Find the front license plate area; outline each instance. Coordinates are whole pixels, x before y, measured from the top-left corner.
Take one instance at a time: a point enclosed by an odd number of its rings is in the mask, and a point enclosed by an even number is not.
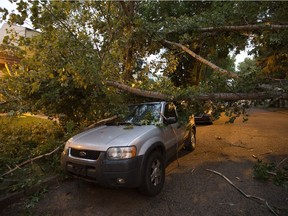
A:
[[[85,176],[86,176],[87,172],[86,171],[86,167],[82,165],[74,164],[72,166],[72,172],[78,175]]]

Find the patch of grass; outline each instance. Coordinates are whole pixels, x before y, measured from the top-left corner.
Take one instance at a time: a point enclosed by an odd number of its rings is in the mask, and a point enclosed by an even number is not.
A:
[[[43,119],[31,116],[9,117],[11,116],[0,116],[0,176],[11,169],[15,168],[19,164],[27,160],[46,153],[50,152],[63,143],[64,133],[57,123],[47,119]],[[5,176],[0,178],[0,193],[3,194],[27,188],[32,186],[40,181],[44,178],[56,172],[59,172],[59,165],[60,151],[58,154],[50,155],[52,156],[42,158],[18,169],[11,174]]]

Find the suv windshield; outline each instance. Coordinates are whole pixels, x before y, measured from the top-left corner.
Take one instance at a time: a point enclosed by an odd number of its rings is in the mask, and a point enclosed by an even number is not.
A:
[[[129,107],[130,113],[125,119],[124,121],[128,123],[134,124],[138,124],[145,125],[158,123],[160,119],[161,105],[161,103],[152,103],[150,104],[143,104],[131,106]]]

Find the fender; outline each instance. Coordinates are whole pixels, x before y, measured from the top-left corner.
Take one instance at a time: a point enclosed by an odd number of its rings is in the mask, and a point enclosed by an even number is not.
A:
[[[159,136],[155,136],[153,137],[152,137],[147,140],[143,143],[141,145],[140,149],[138,149],[138,155],[147,155],[145,154],[150,153],[151,149],[153,149],[158,145],[160,145],[164,152],[166,151],[163,139]]]
[[[139,179],[143,179],[143,173],[144,175],[143,171],[145,170],[145,167],[147,163],[147,161],[149,157],[153,151],[160,151],[162,154],[164,158],[164,161],[166,161],[166,152],[164,144],[161,142],[156,142],[151,145],[150,146],[146,151],[143,158],[140,168],[139,167],[141,178]],[[165,166],[166,168],[166,163]]]

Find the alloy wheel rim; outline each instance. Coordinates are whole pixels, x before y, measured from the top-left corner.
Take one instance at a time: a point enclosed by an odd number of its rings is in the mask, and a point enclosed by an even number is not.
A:
[[[162,176],[161,167],[161,162],[159,160],[155,160],[155,162],[154,160],[152,164],[151,171],[152,171],[150,176],[151,182],[154,186],[157,186],[161,181]]]

